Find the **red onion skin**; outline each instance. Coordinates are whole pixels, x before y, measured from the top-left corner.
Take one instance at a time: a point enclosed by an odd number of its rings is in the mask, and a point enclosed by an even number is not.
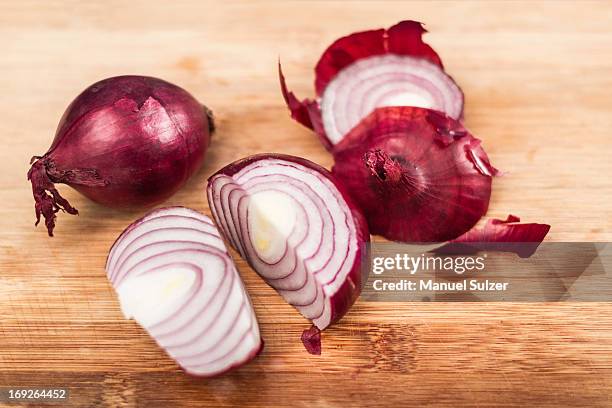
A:
[[[381,235],[391,240],[414,243],[443,242],[454,239],[471,229],[487,211],[491,192],[492,176],[498,172],[490,165],[487,155],[479,145],[480,141],[469,134],[461,124],[439,112],[426,109],[409,107],[388,107],[377,109],[352,130],[334,149],[333,175],[347,187],[362,209],[368,221],[371,233]]]
[[[487,250],[494,251],[513,252],[523,258],[527,258],[535,253],[540,243],[544,240],[550,229],[550,225],[546,224],[532,223],[520,223],[520,217],[513,215],[509,215],[505,220],[497,219],[489,219],[483,227],[476,227],[457,238],[451,241],[446,245],[435,250],[439,253],[454,253],[469,254]]]
[[[140,76],[121,76],[106,79],[92,85],[85,90],[70,104],[60,121],[52,145],[44,156],[35,156],[28,177],[31,181],[36,204],[37,220],[41,214],[45,217],[48,233],[52,236],[56,212],[61,208],[74,215],[78,212],[50,188],[54,182],[67,184],[97,203],[114,208],[131,208],[156,205],[174,194],[201,165],[210,141],[213,124],[210,112],[185,90],[160,79]],[[45,189],[53,194],[54,198],[47,196]]]
[[[360,59],[378,55],[389,54],[403,55],[424,59],[444,69],[441,59],[432,47],[422,41],[422,35],[428,32],[419,21],[405,20],[387,29],[380,29],[354,33],[337,40],[328,47],[319,60],[315,69],[315,89],[317,98],[321,97],[330,81],[343,69]],[[282,94],[294,120],[313,131],[318,135],[326,149],[333,150],[333,145],[326,135],[322,122],[322,116],[318,100],[314,99],[305,99],[300,101],[288,88],[279,63],[279,78]],[[464,101],[464,94],[461,90],[462,106]],[[463,118],[463,111],[459,117]]]
[[[357,205],[342,184],[337,181],[328,170],[317,164],[303,158],[289,155],[273,153],[262,153],[238,160],[219,170],[208,179],[210,185],[211,180],[217,175],[232,176],[245,167],[259,160],[276,159],[289,161],[317,171],[332,181],[346,202],[355,221],[356,235],[359,245],[355,257],[356,261],[344,282],[330,300],[332,306],[330,326],[344,316],[352,306],[358,297],[367,281],[369,271],[366,267],[362,267],[361,261],[367,256],[367,244],[370,238],[367,222]],[[220,228],[221,233],[225,236],[225,231]],[[226,235],[226,242],[232,242]]]
[[[301,336],[301,340],[305,348],[309,354],[316,355],[321,355],[321,332],[314,324],[308,329],[304,330]]]
[[[328,138],[324,129],[321,109],[318,101],[308,98],[301,101],[297,98],[293,92],[289,91],[282,70],[280,62],[279,61],[278,68],[279,80],[282,94],[293,119],[299,123],[315,132],[323,145],[327,150],[331,150],[333,146],[331,142]]]

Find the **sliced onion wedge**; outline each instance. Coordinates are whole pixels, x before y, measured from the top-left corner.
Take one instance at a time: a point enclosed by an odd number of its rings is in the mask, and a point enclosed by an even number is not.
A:
[[[119,298],[122,312],[126,318],[136,320],[175,361],[189,374],[208,377],[218,375],[248,362],[260,352],[263,346],[256,317],[249,297],[232,260],[217,229],[209,218],[193,210],[182,207],[170,207],[156,210],[130,225],[117,239],[110,250],[106,266],[107,275]]]
[[[358,296],[367,277],[362,275],[366,270],[361,268],[361,262],[369,235],[366,222],[348,195],[327,170],[302,158],[276,154],[261,154],[237,161],[220,170],[209,179],[207,194],[214,219],[229,242],[256,271],[292,305],[321,330],[338,320],[348,311]]]
[[[438,55],[430,46],[422,41],[422,35],[426,32],[421,23],[414,21],[403,21],[386,30],[380,29],[355,33],[337,40],[324,52],[315,69],[316,77],[315,84],[317,99],[300,101],[287,87],[279,63],[279,74],[282,92],[294,119],[315,131],[321,138],[326,147],[331,150],[356,125],[378,107],[393,106],[411,106],[437,110],[454,119],[460,119],[463,114],[464,95],[457,84],[445,71]]]

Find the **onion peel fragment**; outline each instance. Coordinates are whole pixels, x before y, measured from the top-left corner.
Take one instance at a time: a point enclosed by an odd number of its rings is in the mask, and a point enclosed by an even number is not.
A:
[[[449,242],[448,244],[437,249],[436,252],[445,253],[457,253],[466,254],[489,250],[490,251],[513,252],[522,258],[527,258],[533,255],[550,230],[550,225],[546,224],[532,223],[520,223],[520,218],[514,215],[509,215],[505,220],[497,219],[489,219],[483,227],[476,227],[459,237]]]
[[[281,65],[279,60],[278,67],[278,71],[282,95],[290,111],[292,118],[304,126],[314,131],[319,137],[321,141],[328,150],[332,148],[332,146],[325,134],[320,107],[317,101],[310,99],[304,99],[303,101],[299,101],[293,92],[289,91],[286,84],[285,78],[283,74]]]
[[[308,329],[304,330],[301,336],[301,340],[307,352],[313,355],[321,355],[321,330],[314,325],[313,325]]]

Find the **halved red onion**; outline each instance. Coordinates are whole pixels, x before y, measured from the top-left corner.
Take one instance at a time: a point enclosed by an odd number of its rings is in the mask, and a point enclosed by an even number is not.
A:
[[[248,362],[258,354],[263,346],[255,314],[249,297],[232,260],[217,229],[209,218],[193,210],[182,207],[171,207],[156,210],[130,225],[115,242],[108,255],[106,267],[107,275],[118,295],[122,310],[126,318],[136,320],[155,340],[187,373],[199,376],[215,376]]]
[[[387,106],[411,106],[428,108],[444,112],[454,119],[462,118],[464,98],[462,91],[450,76],[446,74],[439,56],[430,46],[422,41],[422,35],[426,32],[421,23],[414,21],[403,21],[386,30],[380,29],[355,33],[335,41],[324,53],[317,64],[315,85],[317,101],[307,99],[300,102],[287,87],[279,65],[279,74],[282,92],[294,119],[317,132],[328,149],[339,143],[348,132],[376,108]]]
[[[207,194],[214,219],[229,242],[256,271],[291,304],[320,329],[324,329],[344,315],[356,300],[367,277],[361,275],[368,272],[361,265],[365,242],[370,241],[367,224],[347,193],[323,167],[301,158],[277,154],[261,154],[237,161],[223,168],[209,179]]]
[[[498,172],[492,166],[478,139],[474,138],[459,122],[437,111],[412,107],[386,107],[377,109],[350,132],[334,150],[333,175],[347,187],[365,214],[371,233],[381,235],[391,240],[414,243],[443,242],[454,239],[471,229],[487,211],[491,192],[492,176]]]
[[[513,252],[523,258],[529,257],[535,253],[538,247],[550,230],[550,225],[535,223],[520,223],[520,218],[514,215],[509,215],[506,220],[494,219],[489,219],[483,227],[474,228],[457,238],[451,241],[446,245],[436,250],[436,252],[443,253],[459,253],[464,254],[473,253],[486,250],[493,251]]]

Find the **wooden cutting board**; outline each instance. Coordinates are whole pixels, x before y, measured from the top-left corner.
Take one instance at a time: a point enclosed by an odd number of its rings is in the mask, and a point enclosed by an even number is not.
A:
[[[260,406],[513,406],[612,406],[612,308],[609,303],[552,304],[357,303],[342,322],[324,333],[322,356],[309,356],[298,339],[307,322],[237,258],[238,265],[252,296],[266,343],[262,356],[229,376],[204,381],[185,376],[134,322],[124,320],[103,269],[106,252],[118,233],[142,212],[123,213],[95,206],[64,185],[59,189],[81,211],[79,217],[60,214],[55,239],[34,226],[33,200],[26,176],[30,156],[46,152],[60,116],[73,97],[89,84],[104,77],[132,73],[154,75],[181,85],[214,110],[218,129],[203,168],[165,205],[185,205],[210,214],[203,191],[207,176],[230,161],[256,152],[275,151],[303,156],[329,167],[332,160],[313,135],[290,119],[279,92],[276,71],[277,58],[281,57],[290,86],[301,96],[313,95],[313,67],[324,48],[337,37],[358,30],[389,26],[401,19],[416,19],[427,23],[427,40],[439,51],[448,70],[466,92],[466,124],[482,140],[495,165],[508,173],[495,181],[490,216],[504,217],[509,213],[552,225],[550,241],[612,240],[612,27],[610,2],[549,1],[535,2],[280,2],[57,2],[5,1],[0,4],[0,113],[0,190],[0,386],[69,386],[72,407],[164,407],[245,405]]]

